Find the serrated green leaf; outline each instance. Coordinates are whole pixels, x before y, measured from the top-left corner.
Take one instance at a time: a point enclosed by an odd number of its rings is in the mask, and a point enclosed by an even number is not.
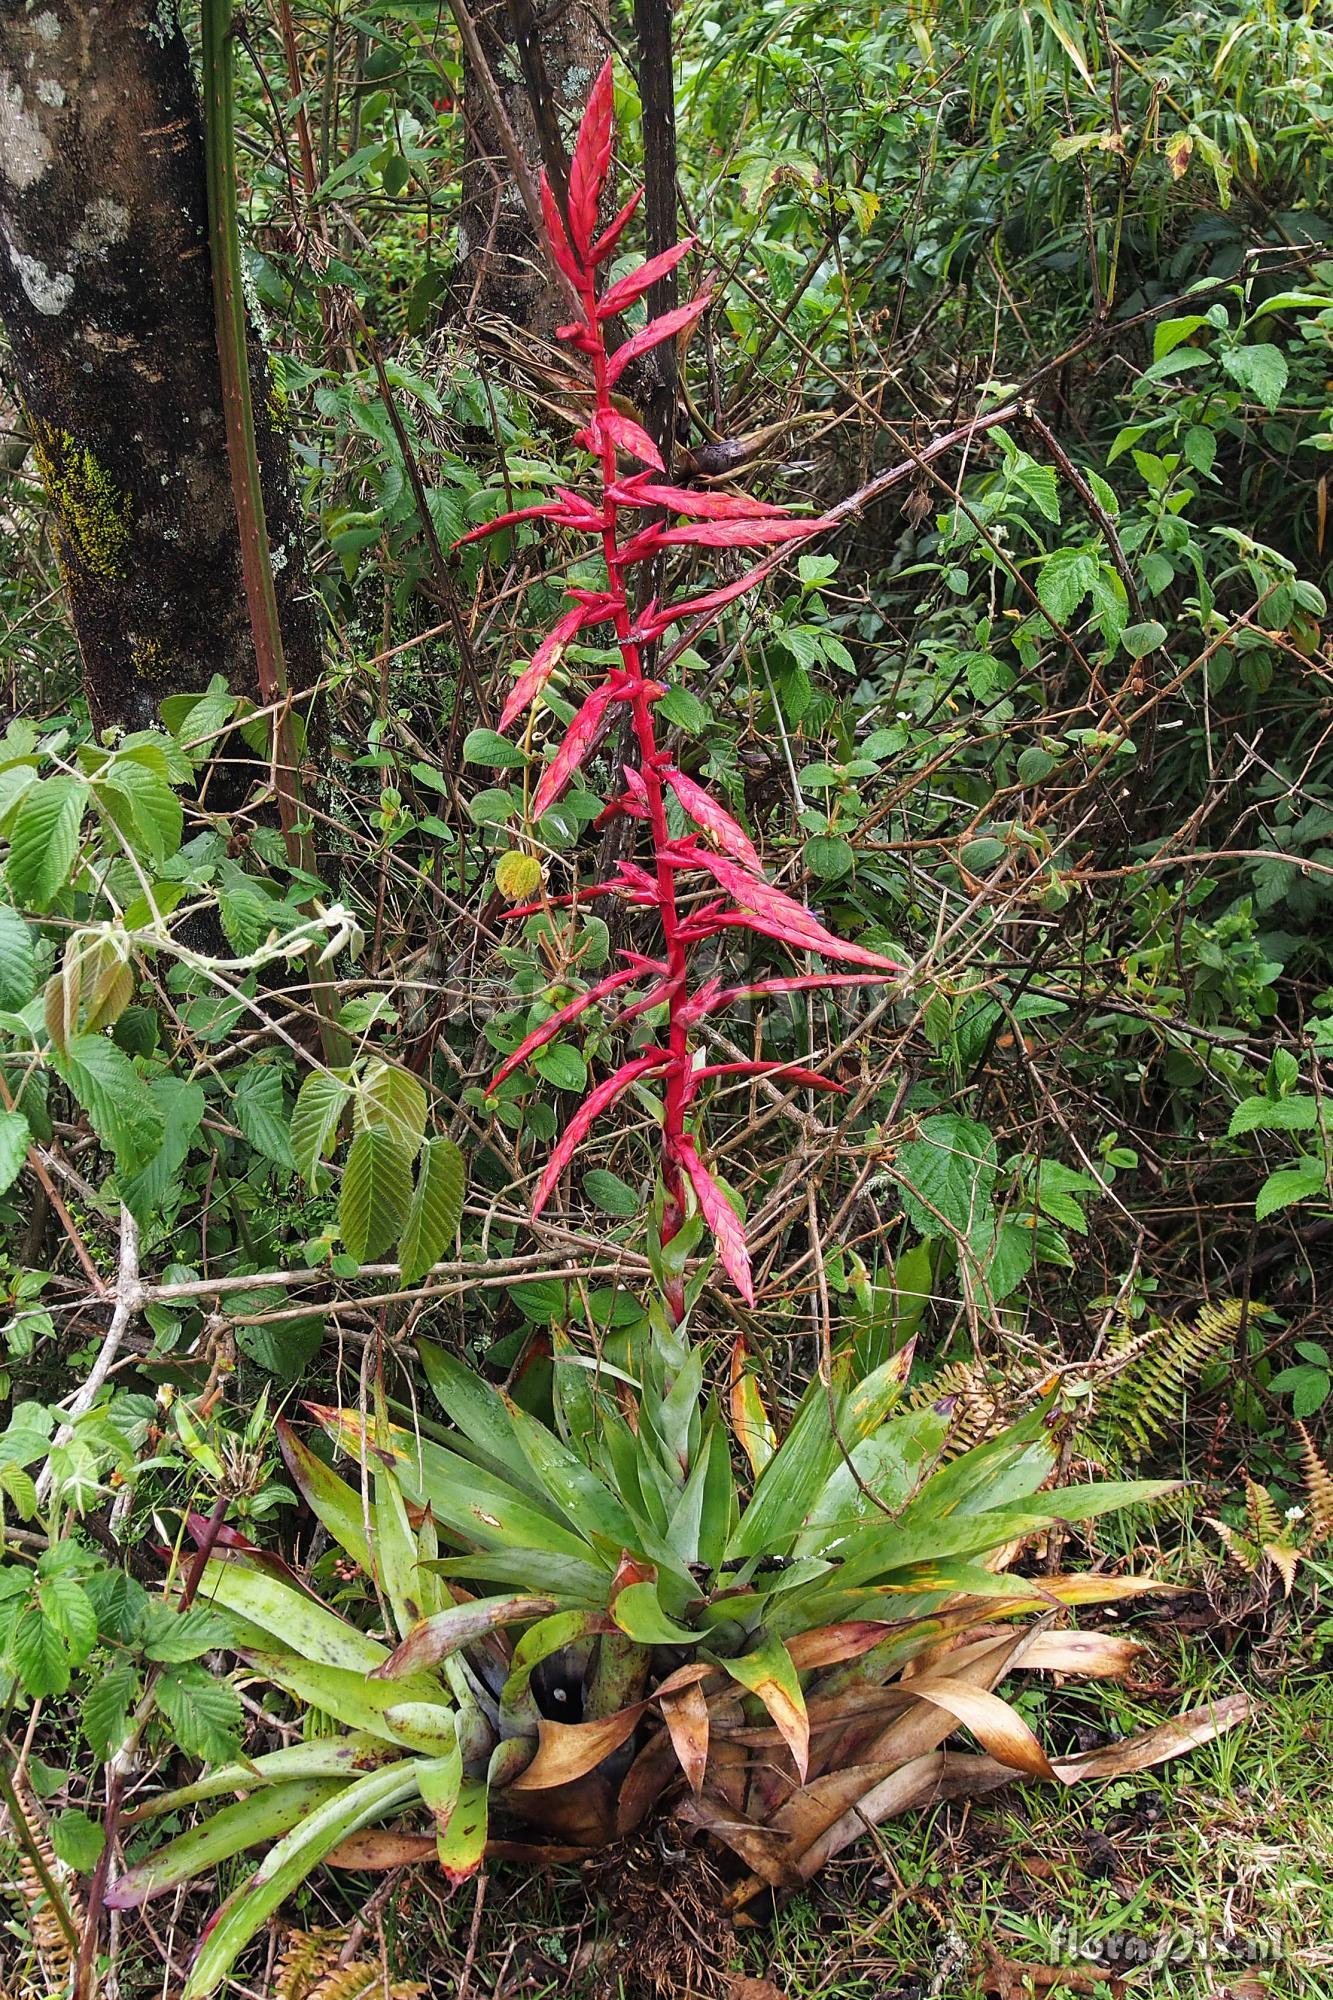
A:
[[[995,1142],[987,1128],[950,1112],[921,1120],[918,1137],[899,1146],[895,1161],[907,1215],[922,1236],[936,1238],[952,1228],[967,1236],[981,1223],[990,1207],[997,1173]]]
[[[216,1678],[200,1665],[188,1663],[165,1667],[155,1686],[156,1703],[171,1725],[176,1741],[185,1752],[210,1763],[233,1758],[240,1744],[243,1717],[239,1698],[230,1684]]]
[[[93,1755],[104,1762],[113,1756],[130,1732],[130,1711],[138,1698],[138,1675],[127,1660],[116,1660],[93,1679],[78,1714],[78,1724]]]
[[[19,913],[7,904],[0,904],[0,1009],[15,1010],[25,1005],[34,993],[36,984],[36,957],[33,933]]]
[[[414,1189],[400,1244],[401,1279],[405,1286],[415,1285],[441,1257],[454,1238],[462,1212],[466,1183],[466,1172],[462,1154],[453,1141],[443,1138],[430,1141],[422,1148]]]
[[[165,1119],[160,1105],[123,1051],[107,1038],[97,1035],[73,1036],[63,1054],[53,1051],[51,1061],[88,1115],[96,1133],[115,1154],[118,1170],[131,1173],[144,1166],[160,1148],[165,1136]]]
[[[1299,1096],[1271,1099],[1258,1094],[1242,1100],[1234,1110],[1228,1128],[1228,1136],[1235,1136],[1253,1131],[1307,1131],[1317,1129],[1319,1121],[1319,1104],[1313,1096]]]
[[[303,1082],[292,1113],[290,1135],[292,1153],[298,1170],[307,1183],[313,1186],[318,1165],[333,1149],[341,1116],[353,1093],[350,1087],[341,1077],[330,1072],[314,1071]]]
[[[144,1222],[161,1206],[178,1177],[204,1113],[206,1099],[200,1085],[171,1075],[155,1077],[148,1087],[164,1121],[163,1143],[137,1173],[117,1175],[121,1197],[137,1219]]]
[[[95,1866],[105,1844],[104,1827],[82,1810],[71,1808],[55,1813],[50,1822],[50,1840],[58,1858],[77,1873],[90,1873]]]
[[[229,1629],[225,1621],[204,1607],[195,1606],[182,1612],[173,1609],[154,1598],[148,1605],[148,1628],[144,1636],[143,1647],[146,1658],[166,1664],[181,1664],[201,1657],[206,1652],[229,1644]]]
[[[1098,562],[1088,551],[1057,547],[1044,561],[1037,579],[1037,595],[1043,607],[1059,625],[1066,625],[1095,584]]]
[[[48,910],[67,881],[78,851],[80,827],[88,796],[88,786],[69,775],[60,773],[29,786],[22,799],[11,830],[8,881],[18,905],[41,911]]]
[[[7,1193],[22,1169],[30,1142],[30,1134],[26,1119],[18,1112],[0,1112],[0,1195]]]
[[[362,1264],[382,1255],[398,1237],[406,1223],[412,1199],[411,1151],[384,1127],[376,1126],[358,1132],[349,1152],[339,1197],[339,1229],[346,1250]]]
[[[273,1064],[257,1062],[246,1066],[239,1079],[233,1097],[233,1106],[238,1126],[258,1152],[282,1168],[293,1169],[295,1160],[284,1107],[283,1083],[280,1070]]]
[[[1315,1198],[1329,1190],[1329,1177],[1323,1161],[1308,1159],[1295,1167],[1276,1171],[1268,1176],[1259,1190],[1255,1206],[1256,1220],[1262,1221],[1271,1215],[1299,1201]]]
[[[10,1661],[27,1694],[32,1698],[63,1695],[69,1685],[71,1672],[67,1650],[61,1634],[39,1605],[32,1603],[21,1613],[15,1625],[10,1646]]]
[[[1281,349],[1270,343],[1255,343],[1222,351],[1220,358],[1224,370],[1238,386],[1270,413],[1276,409],[1287,384],[1289,371],[1287,359]]]
[[[73,1664],[83,1664],[97,1640],[97,1620],[93,1605],[86,1592],[73,1576],[57,1572],[42,1577],[39,1587],[39,1600],[43,1612],[65,1642]]]
[[[136,752],[129,752],[115,758],[100,776],[100,782],[114,789],[127,801],[137,839],[133,843],[149,861],[158,866],[179,850],[183,827],[183,810],[181,801],[171,787],[162,769],[153,768]]]
[[[382,1128],[409,1151],[414,1158],[425,1131],[428,1112],[428,1097],[419,1080],[407,1070],[381,1061],[376,1061],[369,1065],[357,1085],[355,1115],[357,1130]]]

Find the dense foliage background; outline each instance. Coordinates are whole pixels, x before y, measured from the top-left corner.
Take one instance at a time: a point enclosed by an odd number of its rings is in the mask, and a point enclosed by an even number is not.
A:
[[[922,1410],[949,1396],[956,1449],[989,1436],[1057,1377],[1074,1421],[1062,1469],[1187,1478],[1174,1498],[1080,1533],[1094,1567],[1152,1564],[1179,1589],[1151,1621],[1169,1664],[1126,1696],[1032,1696],[1070,1746],[1207,1687],[1267,1689],[1278,1737],[1198,1779],[1240,1874],[1208,1881],[1288,1940],[1277,1992],[1323,1993],[1328,1949],[1290,1884],[1331,1847],[1326,1808],[1263,1837],[1234,1787],[1297,1788],[1283,1757],[1315,1738],[1333,1488],[1322,1465],[1330,1387],[1333,716],[1326,577],[1333,392],[1333,37],[1315,4],[908,0],[894,6],[686,0],[674,16],[684,289],[714,296],[681,345],[677,477],[740,465],[748,491],[836,520],[700,635],[682,627],[659,646],[657,723],[674,759],[748,831],[771,878],[839,937],[909,968],[901,982],[767,995],[701,1029],[710,1062],[791,1061],[843,1085],[837,1098],[769,1078],[718,1077],[708,1106],[712,1170],[745,1219],[756,1293],[747,1305],[715,1268],[692,1296],[690,1329],[724,1398],[735,1356],[779,1432],[830,1354],[876,1369],[917,1337],[908,1390]],[[109,1760],[136,1721],[135,1785],[272,1745],[273,1712],[205,1619],[182,1636],[159,1593],[189,1562],[191,1514],[238,1531],[340,1591],[336,1547],[315,1540],[273,1431],[280,1409],[420,1401],[413,1343],[424,1333],[544,1417],[567,1348],[636,1377],[656,1323],[654,1102],[626,1095],[534,1225],[526,1206],[553,1142],[627,1046],[608,1001],[488,1091],[503,1057],[645,937],[633,908],[574,893],[632,851],[602,810],[621,788],[618,738],[534,819],[545,742],[609,655],[576,634],[529,733],[495,730],[512,675],[598,569],[574,536],[545,523],[454,549],[471,529],[576,482],[587,386],[548,324],[515,325],[458,279],[467,107],[453,18],[415,0],[255,9],[241,19],[236,110],[246,288],[294,455],[325,669],[301,750],[300,840],[279,823],[260,701],[184,682],[149,729],[93,725],[55,563],[54,493],[14,406],[1,513],[6,733],[0,744],[0,1284],[4,1289],[0,1653],[8,1800],[85,1886],[102,1852]],[[955,1808],[779,1922],[751,1968],[818,1991],[995,1991],[1004,1954],[1062,1965],[1061,1842],[1075,1842],[1084,1930],[1158,1931],[1153,1871],[1185,1867],[1183,1845],[1098,1874],[1048,1802],[965,1851]],[[537,1993],[569,1987],[584,1918],[519,1874],[441,1913],[421,1874],[392,1878],[354,1943],[382,1947],[394,1975]],[[10,1896],[6,1973],[17,1993],[57,1991],[43,1890]],[[613,9],[618,187],[641,169],[633,24]],[[652,589],[684,596],[738,578],[748,554],[675,547]],[[164,1989],[153,1928],[127,1916],[112,1935],[122,1995]],[[364,1879],[329,1875],[305,1893],[307,1925],[361,1923]],[[740,935],[710,948],[731,984],[792,967]],[[881,1907],[896,1883],[890,1930],[847,1945],[837,1905]],[[948,1874],[978,1868],[985,1919],[954,1908]],[[1048,1863],[1020,1880],[993,1856],[1010,1835]],[[204,1899],[173,1912],[197,1936]]]

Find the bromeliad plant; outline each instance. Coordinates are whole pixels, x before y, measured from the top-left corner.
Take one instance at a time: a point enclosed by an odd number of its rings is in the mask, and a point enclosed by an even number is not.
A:
[[[733,1427],[751,1461],[748,1497],[733,1471],[732,1439],[695,1349],[671,1334],[650,1349],[640,1382],[592,1368],[557,1334],[553,1430],[438,1348],[422,1346],[424,1371],[449,1425],[316,1407],[320,1427],[361,1469],[351,1485],[288,1426],[282,1435],[291,1476],[342,1556],[320,1570],[337,1610],[284,1562],[228,1532],[209,1565],[203,1590],[251,1672],[323,1722],[307,1739],[220,1769],[139,1809],[140,1818],[227,1796],[232,1802],[134,1867],[110,1891],[115,1907],[133,1907],[261,1843],[269,1850],[208,1927],[184,1999],[213,1993],[250,1937],[320,1861],[363,1871],[431,1858],[457,1884],[491,1855],[574,1858],[620,1837],[665,1800],[745,1863],[735,1898],[805,1880],[867,1826],[932,1797],[973,1795],[1020,1775],[1065,1781],[1146,1767],[1237,1721],[1242,1706],[1227,1703],[1091,1755],[1051,1761],[1025,1722],[992,1690],[1015,1667],[1117,1675],[1140,1650],[1124,1636],[1049,1629],[1062,1607],[1122,1599],[1153,1586],[1137,1576],[1015,1575],[1012,1553],[1057,1519],[1081,1521],[1160,1493],[1157,1481],[1040,1490],[1057,1465],[1062,1422],[1049,1400],[1003,1434],[949,1459],[950,1406],[899,1411],[909,1352],[858,1380],[848,1359],[808,1391],[780,1445],[738,1356],[732,1392]],[[985,1755],[946,1754],[940,1746],[960,1726],[973,1732]],[[538,1830],[539,1851],[495,1835],[495,1819]]]
[[[807,908],[769,883],[749,835],[725,807],[677,765],[658,739],[653,707],[668,691],[647,669],[647,651],[673,626],[693,621],[694,636],[771,572],[777,554],[706,594],[632,610],[629,582],[645,564],[676,548],[781,551],[833,525],[735,491],[694,490],[668,484],[659,448],[616,399],[616,386],[638,358],[689,330],[709,303],[706,291],[609,347],[608,330],[694,247],[690,237],[599,291],[599,276],[639,203],[637,192],[599,236],[597,215],[609,172],[613,129],[613,74],[608,60],[594,86],[573,154],[565,216],[543,175],[542,202],[552,257],[578,300],[579,317],[559,332],[591,366],[595,411],[575,441],[595,455],[601,488],[596,501],[562,488],[556,500],[501,515],[461,539],[467,543],[527,521],[542,519],[598,538],[605,567],[604,589],[569,591],[573,602],[538,648],[506,700],[499,727],[506,731],[533,708],[576,637],[598,626],[612,625],[620,660],[584,698],[542,774],[531,805],[534,819],[555,805],[620,714],[629,714],[638,757],[602,818],[625,816],[647,828],[652,866],[621,859],[612,878],[580,888],[580,900],[616,894],[635,907],[655,912],[662,936],[660,957],[623,951],[624,965],[556,1011],[519,1044],[492,1079],[491,1091],[587,1010],[645,979],[648,989],[619,1015],[622,1024],[664,1007],[664,1036],[595,1086],[567,1124],[537,1183],[531,1206],[535,1220],[596,1119],[635,1085],[655,1084],[662,1090],[660,1243],[672,1243],[695,1204],[741,1297],[753,1304],[753,1282],[744,1228],[704,1157],[692,1114],[701,1085],[716,1077],[778,1075],[810,1087],[837,1089],[827,1078],[797,1065],[756,1060],[696,1066],[692,1037],[704,1021],[740,999],[891,978],[902,969],[880,954],[831,934]],[[747,931],[791,949],[867,968],[857,974],[774,976],[730,988],[714,977],[691,982],[691,961],[699,947],[731,930]],[[721,894],[685,905],[681,885],[702,875]],[[695,830],[673,836],[667,814],[670,796]],[[668,1308],[679,1318],[682,1294],[678,1272],[666,1280]],[[552,906],[544,900],[509,911],[517,919]],[[683,525],[667,526],[663,514],[683,516]],[[623,472],[622,458],[643,469]]]

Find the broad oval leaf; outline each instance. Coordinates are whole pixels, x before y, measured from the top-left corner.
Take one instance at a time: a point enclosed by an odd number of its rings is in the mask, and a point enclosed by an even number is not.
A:
[[[405,1287],[417,1284],[438,1261],[454,1238],[461,1217],[466,1186],[466,1172],[462,1155],[456,1144],[446,1137],[428,1141],[421,1151],[416,1180],[400,1245],[401,1282]]]
[[[360,1263],[372,1261],[389,1248],[405,1225],[412,1197],[411,1150],[381,1125],[358,1132],[349,1152],[339,1197],[339,1228],[346,1251]]]

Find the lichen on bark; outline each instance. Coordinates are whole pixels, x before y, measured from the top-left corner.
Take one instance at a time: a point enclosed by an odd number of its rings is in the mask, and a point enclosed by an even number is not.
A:
[[[0,126],[22,140],[0,148],[0,314],[12,348],[14,374],[52,506],[54,536],[95,721],[139,728],[156,720],[165,694],[203,689],[218,672],[237,693],[258,697],[227,456],[214,326],[201,125],[189,58],[173,7],[162,0],[46,0],[35,9],[0,1]],[[268,363],[251,332],[252,375],[267,519],[273,542],[287,551],[277,588],[292,686],[299,693],[318,677],[318,629],[308,591],[295,496],[272,417]]]

